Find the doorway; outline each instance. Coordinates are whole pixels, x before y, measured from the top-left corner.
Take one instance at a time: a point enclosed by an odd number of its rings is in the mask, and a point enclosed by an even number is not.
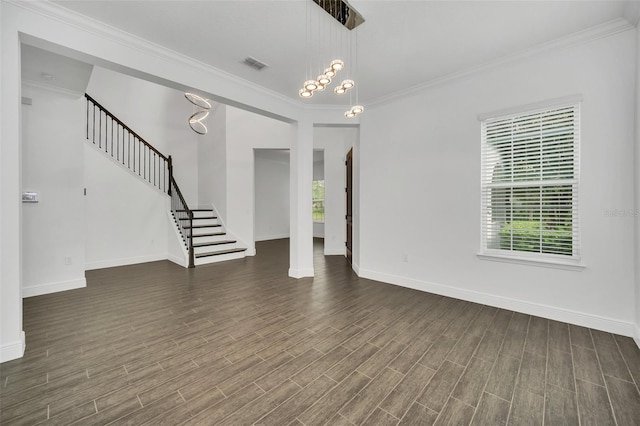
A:
[[[282,239],[288,239],[290,235],[290,153],[289,149],[254,149],[254,241],[264,241]]]

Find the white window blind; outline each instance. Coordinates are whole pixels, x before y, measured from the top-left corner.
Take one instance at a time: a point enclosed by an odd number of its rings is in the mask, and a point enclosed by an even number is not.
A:
[[[531,259],[543,257],[579,259],[578,189],[579,181],[579,103],[564,106],[542,109],[530,112],[486,119],[482,123],[481,211],[482,217],[482,253],[487,254],[503,254]]]

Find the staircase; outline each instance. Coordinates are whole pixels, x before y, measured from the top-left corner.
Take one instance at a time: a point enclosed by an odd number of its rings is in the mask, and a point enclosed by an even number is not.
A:
[[[170,211],[174,226],[182,241],[186,260],[186,266],[193,267],[200,265],[245,257],[246,248],[239,246],[236,240],[228,236],[213,209],[190,209],[179,188],[173,174],[172,157],[161,153],[90,96],[85,94],[87,102],[86,127],[86,139],[106,155],[110,156],[118,163],[170,197]]]
[[[192,209],[193,214],[192,225],[188,224],[183,225],[185,228],[191,230],[193,242],[194,262],[194,266],[210,263],[235,259],[244,258],[246,249],[238,244],[237,240],[231,238],[223,229],[222,225],[219,221],[216,212],[212,209]],[[178,219],[175,212],[171,212],[176,226],[180,227],[179,221],[188,222],[188,219]],[[187,240],[183,237],[184,248],[188,248]]]

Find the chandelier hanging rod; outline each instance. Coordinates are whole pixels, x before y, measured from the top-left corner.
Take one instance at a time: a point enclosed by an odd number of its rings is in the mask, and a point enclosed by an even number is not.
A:
[[[360,13],[351,6],[345,0],[311,0],[315,3],[341,24],[349,30],[352,30],[358,26],[365,22],[365,20]]]

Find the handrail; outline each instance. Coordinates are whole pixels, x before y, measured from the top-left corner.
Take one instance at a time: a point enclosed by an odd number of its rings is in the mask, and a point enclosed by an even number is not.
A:
[[[119,163],[161,191],[169,194],[168,163],[168,157],[161,153],[89,95],[85,93],[86,103],[86,138],[97,148],[113,158]]]
[[[112,119],[119,124],[131,134],[139,140],[146,146],[166,161],[168,161],[168,158],[157,150],[157,149],[147,142],[135,132],[104,107],[93,98],[89,95],[85,93],[85,98],[92,102],[96,106],[108,115]]]

